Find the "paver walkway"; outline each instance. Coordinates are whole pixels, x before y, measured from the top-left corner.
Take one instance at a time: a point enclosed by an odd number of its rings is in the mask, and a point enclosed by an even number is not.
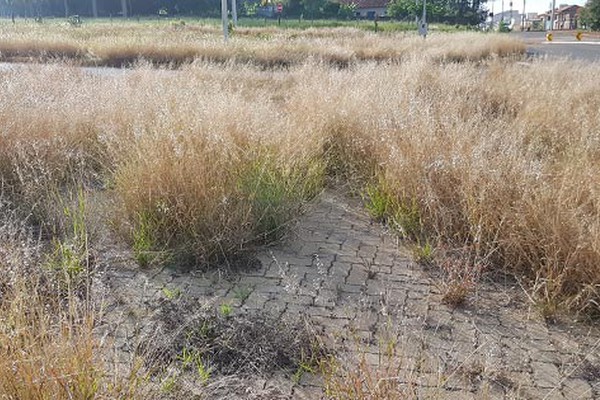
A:
[[[583,325],[548,324],[539,318],[524,298],[523,291],[509,283],[483,282],[467,306],[453,309],[443,304],[436,280],[411,261],[396,239],[377,223],[373,223],[357,201],[327,190],[312,205],[293,229],[286,241],[275,247],[266,248],[257,255],[260,264],[246,271],[222,279],[215,273],[178,272],[166,269],[142,270],[132,262],[115,257],[102,260],[105,270],[97,279],[107,290],[107,319],[103,332],[115,340],[118,350],[126,355],[132,352],[136,337],[143,333],[145,322],[168,293],[176,292],[195,298],[217,298],[230,303],[236,311],[257,310],[283,317],[299,314],[309,317],[337,349],[342,360],[352,364],[361,356],[375,369],[380,365],[380,348],[395,338],[399,379],[406,384],[414,398],[468,399],[473,398],[580,399],[600,398],[600,334],[597,329]],[[321,389],[309,379],[289,389],[289,398],[321,398]]]

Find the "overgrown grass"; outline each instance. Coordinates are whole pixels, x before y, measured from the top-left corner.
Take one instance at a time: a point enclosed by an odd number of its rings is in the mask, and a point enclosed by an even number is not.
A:
[[[423,41],[415,33],[389,32],[372,33],[349,25],[328,28],[282,29],[274,27],[240,27],[233,32],[230,42],[225,46],[218,25],[190,21],[184,25],[161,21],[147,21],[143,23],[129,22],[116,23],[96,22],[75,28],[52,22],[46,24],[24,23],[20,24],[0,23],[0,61],[52,61],[67,60],[78,65],[119,67],[132,65],[141,60],[157,65],[177,66],[198,60],[220,63],[250,63],[264,68],[285,67],[303,64],[308,58],[344,68],[360,61],[401,61],[412,57],[417,50],[435,62],[450,60],[478,60],[497,55],[523,54],[524,44],[506,36],[463,33],[450,36],[443,34],[432,34],[428,39],[428,45],[423,47]]]
[[[94,316],[85,305],[85,280],[79,279],[92,262],[89,234],[106,225],[132,245],[141,266],[168,260],[195,266],[226,262],[255,245],[278,238],[308,200],[324,187],[327,175],[350,181],[363,192],[371,212],[406,236],[417,240],[424,258],[445,257],[440,264],[448,279],[446,302],[460,304],[485,269],[500,269],[518,275],[546,315],[565,310],[596,313],[600,301],[598,175],[600,88],[597,83],[598,66],[559,62],[515,63],[496,55],[519,53],[522,45],[498,36],[452,36],[470,44],[444,47],[448,38],[419,40],[397,36],[381,37],[349,30],[322,33],[306,31],[297,39],[232,43],[226,52],[242,49],[256,59],[278,53],[266,47],[282,45],[285,63],[297,56],[287,69],[265,69],[232,52],[221,65],[197,61],[176,71],[155,69],[147,65],[111,74],[62,66],[33,66],[0,71],[0,197],[13,220],[20,220],[53,248],[24,260],[15,241],[1,247],[3,280],[0,316],[3,320],[0,344],[17,334],[25,347],[1,347],[0,381],[16,398],[39,398],[35,391],[43,381],[54,397],[98,396],[106,385],[91,332]],[[355,60],[344,68],[331,68],[331,61],[311,56],[317,43],[325,51]],[[26,274],[8,274],[15,266],[33,268]],[[17,382],[29,382],[34,394],[28,396]],[[361,46],[345,56],[353,39]],[[9,376],[17,364],[24,375]],[[82,29],[80,42],[92,39]],[[556,99],[560,99],[562,112],[556,112]],[[297,55],[295,46],[308,46]],[[110,206],[97,206],[100,199]]]
[[[130,377],[117,376],[108,366],[100,351],[100,344],[93,331],[97,317],[94,305],[89,296],[90,282],[86,278],[90,275],[87,242],[87,233],[81,212],[76,219],[71,236],[62,240],[56,239],[51,251],[45,253],[42,243],[36,242],[26,224],[20,222],[17,214],[0,197],[0,285],[0,396],[11,399],[67,399],[118,398],[134,395],[138,389],[134,370]]]
[[[155,71],[145,67],[117,77],[104,77],[56,67],[4,73],[1,118],[6,129],[0,159],[4,191],[16,202],[45,222],[57,219],[60,189],[82,180],[117,200],[113,208],[120,230],[133,241],[145,240],[143,251],[168,251],[191,262],[222,260],[258,241],[271,240],[297,212],[299,206],[322,188],[325,173],[341,175],[369,185],[367,193],[378,215],[407,236],[452,249],[468,249],[492,268],[503,268],[527,279],[540,299],[558,301],[564,309],[592,310],[597,308],[599,285],[595,189],[597,110],[594,83],[595,66],[534,63],[528,66],[499,60],[480,63],[431,64],[426,55],[401,64],[365,63],[343,71],[311,63],[290,70],[265,72],[251,67],[220,67],[198,64],[177,72]],[[572,119],[554,111],[553,98],[561,98]]]

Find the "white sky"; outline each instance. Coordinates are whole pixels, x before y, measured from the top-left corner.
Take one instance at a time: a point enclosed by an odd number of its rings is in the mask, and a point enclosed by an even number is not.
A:
[[[534,12],[539,13],[547,11],[551,9],[551,0],[525,0],[526,2],[525,7],[527,12]],[[502,0],[494,0],[496,1],[489,0],[487,3],[488,10],[492,11],[492,3],[494,8],[494,13],[500,13],[502,10]],[[567,4],[572,5],[576,4],[582,6],[586,4],[586,0],[555,0],[557,9],[560,4]],[[523,9],[523,0],[513,0],[513,10],[518,11],[521,13]],[[510,11],[510,0],[504,0],[504,11]]]

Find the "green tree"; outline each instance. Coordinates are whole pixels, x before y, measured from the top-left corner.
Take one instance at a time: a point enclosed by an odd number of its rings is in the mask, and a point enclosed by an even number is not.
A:
[[[582,10],[581,15],[581,19],[584,24],[589,28],[595,31],[600,30],[600,0],[588,0],[585,6]]]
[[[313,21],[316,17],[320,17],[327,2],[327,0],[301,0],[301,3],[304,9]]]
[[[481,22],[485,19],[486,12],[482,9],[482,5],[487,0],[427,0],[427,17],[428,21],[465,25],[475,25]],[[388,6],[388,14],[394,18],[399,19],[414,19],[415,16],[420,16],[422,12],[422,0],[392,0]]]
[[[422,10],[422,4],[420,0],[417,4],[416,0],[395,0],[390,2],[388,6],[388,14],[393,18],[401,20],[406,19],[414,19],[416,15],[420,14],[419,11]]]
[[[340,6],[338,12],[338,18],[343,19],[349,20],[354,18],[356,14],[357,4],[355,3],[351,3],[349,4],[340,4]]]

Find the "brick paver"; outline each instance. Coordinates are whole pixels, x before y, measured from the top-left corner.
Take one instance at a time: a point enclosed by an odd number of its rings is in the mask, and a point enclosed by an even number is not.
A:
[[[412,261],[395,236],[388,234],[383,226],[372,221],[356,201],[327,190],[306,212],[282,244],[262,250],[256,257],[261,262],[257,268],[224,277],[218,273],[178,272],[167,269],[143,270],[124,260],[107,258],[103,261],[106,271],[97,277],[98,284],[106,289],[106,324],[98,329],[105,337],[113,340],[123,360],[132,354],[136,342],[149,328],[147,323],[168,293],[215,301],[228,301],[237,313],[260,310],[280,317],[302,315],[321,327],[329,344],[335,347],[344,362],[353,363],[363,356],[374,369],[383,368],[389,361],[382,356],[384,343],[396,342],[396,363],[401,366],[399,379],[416,388],[413,392],[416,398],[456,399],[481,398],[569,399],[600,399],[600,379],[590,371],[600,371],[600,335],[597,329],[579,324],[550,325],[540,319],[524,300],[520,289],[492,282],[483,282],[467,306],[454,309],[443,304],[438,282]],[[290,386],[290,398],[311,399],[322,397],[319,384],[303,380],[298,386]]]

